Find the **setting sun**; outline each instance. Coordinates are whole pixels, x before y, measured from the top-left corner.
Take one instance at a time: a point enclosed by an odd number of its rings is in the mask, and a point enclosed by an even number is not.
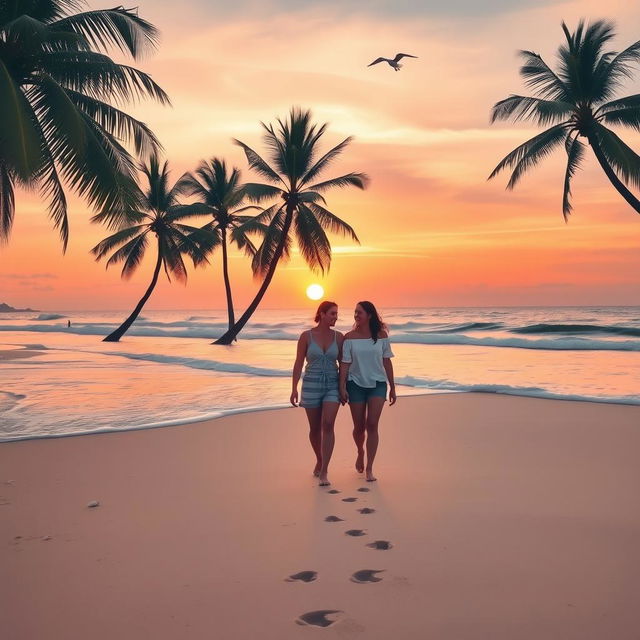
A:
[[[310,300],[318,300],[324,296],[324,290],[322,286],[318,284],[312,284],[307,287],[306,294]]]

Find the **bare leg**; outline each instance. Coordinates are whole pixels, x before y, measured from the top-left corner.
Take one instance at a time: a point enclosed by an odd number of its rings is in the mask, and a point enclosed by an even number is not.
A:
[[[385,398],[376,397],[372,397],[368,399],[367,408],[366,425],[367,439],[366,443],[367,457],[367,463],[365,473],[367,481],[375,481],[376,477],[373,474],[373,464],[377,451],[379,442],[378,425],[380,416],[385,402]]]
[[[322,435],[321,444],[321,452],[322,464],[319,476],[320,486],[326,486],[330,484],[327,477],[328,471],[328,467],[334,447],[335,439],[334,427],[337,414],[340,405],[336,402],[325,402],[322,406],[321,435]]]
[[[319,475],[322,462],[321,445],[321,437],[322,439],[321,427],[322,407],[316,408],[305,408],[310,427],[309,438],[311,445],[316,456],[316,464],[313,473],[314,477]]]
[[[362,473],[364,470],[364,447],[366,424],[366,405],[363,401],[362,403],[350,403],[349,407],[351,411],[354,428],[353,429],[353,437],[357,450],[357,455],[355,467],[358,473]]]

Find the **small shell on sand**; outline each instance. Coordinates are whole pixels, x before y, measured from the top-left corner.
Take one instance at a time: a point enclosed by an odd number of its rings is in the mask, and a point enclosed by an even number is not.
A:
[[[88,508],[94,508],[100,506],[100,502],[95,500],[94,501],[90,501],[87,505]]]

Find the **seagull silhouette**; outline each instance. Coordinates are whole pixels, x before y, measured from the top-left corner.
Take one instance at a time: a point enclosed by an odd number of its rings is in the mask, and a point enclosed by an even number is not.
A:
[[[402,66],[399,62],[403,57],[417,58],[418,57],[410,54],[401,53],[397,53],[394,59],[390,59],[382,57],[378,58],[368,65],[368,67],[372,66],[381,62],[387,62],[395,71],[399,71]]]

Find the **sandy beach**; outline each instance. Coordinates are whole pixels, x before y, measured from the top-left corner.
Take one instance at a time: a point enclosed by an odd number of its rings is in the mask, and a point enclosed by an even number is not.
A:
[[[3,636],[9,640],[268,638],[279,639],[317,637],[502,639],[637,639],[640,626],[640,550],[640,510],[637,495],[640,484],[640,407],[475,394],[449,394],[404,398],[383,412],[377,483],[367,483],[355,473],[348,410],[338,413],[336,449],[330,475],[335,494],[315,485],[303,411],[293,409],[234,415],[204,423],[150,430],[0,444],[0,501],[3,579],[0,588]],[[286,578],[303,571],[318,572],[315,580],[307,583]],[[335,611],[325,616],[304,615],[316,611]],[[324,628],[308,623],[335,621]]]

